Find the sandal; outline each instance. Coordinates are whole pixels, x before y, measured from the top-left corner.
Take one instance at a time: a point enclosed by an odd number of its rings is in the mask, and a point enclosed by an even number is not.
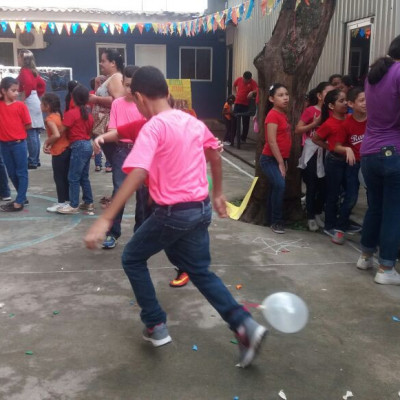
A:
[[[0,206],[0,209],[5,212],[15,212],[22,211],[24,207],[22,204],[21,207],[18,208],[14,206],[14,202],[12,201],[8,203],[7,203],[4,205]]]

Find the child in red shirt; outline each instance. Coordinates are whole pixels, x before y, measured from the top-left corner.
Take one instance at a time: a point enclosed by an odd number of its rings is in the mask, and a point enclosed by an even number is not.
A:
[[[69,197],[70,203],[58,208],[57,212],[61,214],[75,214],[79,213],[79,209],[90,212],[94,212],[93,198],[89,176],[89,168],[92,151],[92,147],[90,137],[93,126],[93,117],[89,112],[87,106],[89,98],[89,93],[88,89],[81,85],[77,85],[72,93],[72,97],[75,104],[75,107],[67,111],[64,116],[63,123],[60,133],[67,132],[67,137],[70,142],[71,153],[69,170],[68,174],[69,188]],[[80,186],[82,187],[83,197],[82,195],[83,203],[79,204],[79,198]]]
[[[17,191],[16,199],[0,207],[2,211],[10,212],[21,211],[27,203],[26,194],[28,186],[28,158],[26,138],[27,138],[27,131],[31,126],[31,120],[27,106],[22,102],[16,100],[18,96],[18,81],[12,77],[7,77],[1,80],[0,87],[1,96],[0,99],[0,138],[2,155],[7,171],[9,177]]]
[[[270,218],[271,228],[274,233],[283,234],[285,231],[283,221],[283,200],[285,188],[285,179],[287,167],[287,161],[289,157],[292,142],[290,128],[286,114],[289,102],[289,94],[287,89],[283,84],[276,83],[270,87],[269,94],[269,106],[270,110],[267,115],[265,121],[265,145],[260,158],[260,165],[263,172],[267,177],[270,185],[269,191],[268,212],[268,217]]]

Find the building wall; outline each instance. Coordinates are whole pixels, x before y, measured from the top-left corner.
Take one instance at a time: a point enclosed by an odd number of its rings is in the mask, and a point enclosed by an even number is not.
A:
[[[179,46],[201,46],[213,48],[212,69],[212,82],[192,81],[192,100],[194,109],[200,118],[216,118],[220,117],[223,104],[225,100],[225,36],[223,32],[201,34],[191,38],[159,35],[152,33],[121,35],[106,35],[98,30],[97,34],[88,33],[72,35],[45,34],[44,40],[48,43],[48,47],[42,50],[33,50],[38,67],[39,66],[69,67],[73,69],[73,75],[74,79],[89,87],[90,79],[97,75],[96,54],[96,43],[126,43],[127,64],[135,64],[134,44],[165,44],[167,51],[167,78],[179,79]],[[60,91],[60,96],[65,95]]]
[[[344,73],[345,41],[346,23],[368,17],[375,17],[375,29],[371,52],[371,61],[380,56],[385,54],[392,39],[400,33],[400,8],[398,0],[337,0],[337,6],[330,27],[325,46],[309,87],[315,86],[319,81],[326,80],[332,73]],[[235,29],[233,48],[233,73],[234,77],[240,76],[245,70],[249,70],[256,74],[256,70],[253,64],[254,57],[263,49],[265,43],[270,39],[280,11],[280,6],[269,15],[262,17],[259,5],[254,8],[253,17],[246,21],[241,21]],[[228,6],[237,6],[237,0],[228,0]]]

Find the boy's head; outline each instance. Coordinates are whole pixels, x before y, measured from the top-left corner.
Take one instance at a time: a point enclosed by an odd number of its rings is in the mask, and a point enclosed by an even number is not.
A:
[[[124,68],[123,73],[123,78],[122,82],[125,90],[126,97],[132,98],[131,91],[131,84],[134,73],[140,68],[134,65],[129,65]]]
[[[342,83],[342,75],[338,74],[334,74],[330,76],[328,82],[336,89],[341,89]]]
[[[243,78],[246,82],[251,80],[252,78],[252,73],[249,71],[245,71],[243,75]]]
[[[140,112],[146,117],[151,117],[149,106],[153,102],[164,99],[166,103],[168,100],[169,91],[167,83],[161,71],[155,67],[151,66],[146,66],[138,69],[132,78],[131,87],[131,92],[134,100]]]
[[[347,95],[348,104],[355,112],[362,113],[362,114],[366,113],[366,99],[365,95],[364,88],[360,87],[355,87],[351,89],[350,89]]]
[[[227,99],[227,103],[229,104],[233,104],[235,101],[235,97],[234,95],[230,95]]]

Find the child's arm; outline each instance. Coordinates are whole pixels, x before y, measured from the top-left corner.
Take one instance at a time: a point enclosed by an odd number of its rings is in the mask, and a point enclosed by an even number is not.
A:
[[[146,170],[139,168],[135,168],[127,175],[123,183],[117,192],[109,206],[99,218],[95,221],[86,234],[84,240],[85,244],[88,249],[95,249],[99,243],[103,241],[106,233],[113,221],[115,217],[127,201],[132,195],[143,183],[149,174]]]
[[[274,123],[268,123],[267,126],[267,137],[269,146],[273,155],[278,163],[278,166],[280,171],[283,177],[287,176],[286,175],[286,168],[283,157],[282,156],[276,140],[278,125]]]
[[[319,134],[315,134],[312,138],[312,141],[317,145],[321,147],[326,150],[329,150],[328,145],[329,144],[325,141],[326,140],[317,135]]]
[[[30,122],[29,124],[25,124],[25,130],[28,130],[32,128],[32,124]]]
[[[111,130],[110,130],[106,133],[95,138],[93,142],[93,147],[94,151],[97,155],[101,150],[101,146],[105,143],[114,142],[118,142],[119,138],[118,134],[117,129],[113,129]]]
[[[57,126],[54,121],[47,121],[46,123],[51,132],[51,136],[46,139],[43,146],[43,152],[48,153],[51,147],[61,136]]]
[[[221,157],[218,149],[208,148],[204,150],[207,161],[210,162],[213,184],[213,193],[212,197],[213,201],[213,207],[218,213],[219,217],[224,218],[228,217],[226,206],[226,201],[225,197],[222,192],[222,174]]]
[[[345,154],[346,156],[346,162],[351,166],[353,166],[354,165],[356,161],[355,156],[353,151],[350,147],[344,146],[340,143],[336,143],[335,146],[334,151],[338,153]]]
[[[295,128],[295,134],[302,134],[318,127],[320,123],[321,119],[321,117],[316,117],[316,114],[314,114],[314,117],[313,122],[309,123],[310,124],[305,124],[305,122],[301,120],[298,123]]]

